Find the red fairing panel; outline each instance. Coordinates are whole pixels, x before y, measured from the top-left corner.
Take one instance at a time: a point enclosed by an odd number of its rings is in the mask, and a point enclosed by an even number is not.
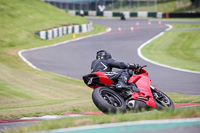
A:
[[[140,79],[142,77],[139,75],[132,75],[134,76],[130,77],[128,82],[130,83],[134,83]]]
[[[133,99],[138,99],[139,95],[141,97],[147,97],[150,99],[147,101],[143,100],[139,99],[139,100],[143,101],[148,105],[146,106],[150,106],[156,108],[155,102],[150,88],[151,82],[151,81],[148,76],[148,73],[144,73],[139,75],[134,75],[130,78],[132,79],[129,79],[129,83],[131,81],[135,81],[138,88],[139,88],[140,92],[141,93],[134,92],[132,96]]]
[[[145,94],[147,92],[151,92],[150,88],[151,82],[149,78],[145,76],[141,76],[141,77],[136,83],[137,87],[141,90],[139,91],[145,91]]]
[[[100,86],[92,86],[86,85],[89,87],[93,89],[95,89],[102,86],[98,85]]]
[[[111,79],[110,79],[102,72],[94,72],[96,73],[92,73],[98,75],[99,77],[100,82],[103,84],[110,85],[114,83]]]

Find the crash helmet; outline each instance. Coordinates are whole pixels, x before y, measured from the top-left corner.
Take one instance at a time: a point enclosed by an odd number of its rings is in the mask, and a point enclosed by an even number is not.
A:
[[[111,54],[108,52],[104,50],[101,50],[97,52],[96,55],[96,59],[108,59],[112,58]]]

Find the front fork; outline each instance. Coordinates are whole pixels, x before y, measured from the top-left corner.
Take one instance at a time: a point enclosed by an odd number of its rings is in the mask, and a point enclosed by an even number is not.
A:
[[[152,93],[155,99],[159,98],[163,95],[159,93],[161,92],[153,86],[151,84],[150,86],[151,90],[157,93],[153,93],[152,91]]]
[[[161,92],[157,89],[151,85],[150,87],[152,90],[156,92],[157,93],[153,93],[154,98],[159,101],[159,102],[165,106],[168,104],[170,104],[169,100],[165,101],[163,101],[163,98],[165,98]]]
[[[157,89],[154,87],[155,86],[150,85],[150,88],[153,90]]]
[[[158,89],[151,85],[150,86],[151,90],[155,91],[158,95],[160,92]]]

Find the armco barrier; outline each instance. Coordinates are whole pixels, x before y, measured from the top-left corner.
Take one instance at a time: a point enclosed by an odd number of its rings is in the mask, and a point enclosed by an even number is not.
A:
[[[148,12],[148,17],[151,17],[156,18],[157,16],[157,12]]]
[[[131,12],[130,15],[130,17],[138,17],[137,13],[135,12]]]
[[[126,18],[133,17],[143,17],[148,18],[146,17],[162,18],[163,16],[164,15],[160,12],[148,12],[144,11],[138,12],[133,12],[125,11],[123,12]],[[95,16],[110,17],[120,17],[121,12],[106,11],[102,12],[90,11],[84,11],[84,15],[87,16]],[[80,15],[80,11],[68,11],[69,14],[74,15]]]
[[[113,12],[111,11],[104,11],[103,13],[104,17],[113,17]]]
[[[169,18],[200,18],[200,12],[196,13],[169,13]]]
[[[82,33],[91,31],[93,29],[92,24],[92,22],[91,22],[88,24],[76,25],[66,26],[55,28],[50,29],[42,31],[35,32],[36,35],[40,36],[41,39],[46,39],[44,40],[52,39],[56,37],[58,37],[66,34],[77,33]]]
[[[136,12],[138,13],[138,17],[148,17],[148,13],[144,11],[142,12]]]
[[[120,15],[120,13],[118,12],[113,12],[112,16],[115,17],[119,17]]]
[[[170,13],[154,12],[145,12],[147,11],[133,12],[125,11],[123,12],[126,18],[133,17],[141,17],[145,18],[149,17],[158,18],[200,18],[200,12],[194,13]],[[120,14],[121,12],[106,11],[102,12],[90,11],[86,11],[84,12],[85,16],[95,16],[112,17],[120,17]],[[68,11],[69,14],[74,15],[78,15],[80,14],[79,11]]]
[[[96,12],[96,16],[104,16],[104,13],[102,12]]]

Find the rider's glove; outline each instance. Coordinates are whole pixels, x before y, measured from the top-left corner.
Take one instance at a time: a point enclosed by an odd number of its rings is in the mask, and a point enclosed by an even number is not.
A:
[[[137,69],[141,66],[138,64],[128,64],[127,67],[129,69]]]

